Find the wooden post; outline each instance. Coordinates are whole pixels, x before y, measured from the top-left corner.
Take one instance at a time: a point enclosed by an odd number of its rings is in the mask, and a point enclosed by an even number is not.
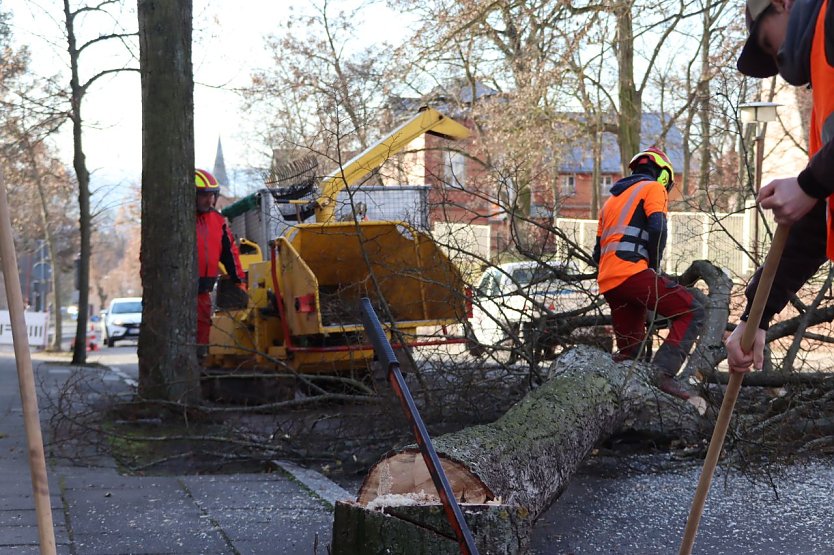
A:
[[[29,457],[30,469],[35,507],[39,533],[40,553],[44,555],[55,555],[56,549],[50,499],[38,405],[24,313],[24,308],[14,244],[4,176],[0,169],[0,255],[8,301],[13,338]]]

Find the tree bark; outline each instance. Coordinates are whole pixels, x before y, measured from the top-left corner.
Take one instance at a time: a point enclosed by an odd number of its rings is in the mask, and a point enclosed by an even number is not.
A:
[[[693,286],[697,281],[702,280],[707,284],[709,294],[705,295],[694,289],[689,289],[704,304],[705,312],[705,319],[702,330],[692,354],[688,360],[683,372],[685,376],[690,376],[697,372],[703,375],[710,375],[718,363],[726,357],[726,352],[723,345],[723,339],[729,317],[729,303],[733,285],[732,280],[719,268],[707,260],[699,260],[693,262],[690,266],[678,279],[681,284],[688,287]]]
[[[143,128],[142,133],[143,172],[142,177],[142,241],[140,255],[144,302],[139,347],[139,390],[142,397],[174,401],[194,402],[200,399],[199,375],[195,349],[196,317],[196,271],[195,252],[193,74],[191,58],[192,1],[139,0],[138,5]]]

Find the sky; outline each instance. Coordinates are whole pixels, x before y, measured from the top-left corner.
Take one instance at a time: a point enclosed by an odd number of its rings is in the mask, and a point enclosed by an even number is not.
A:
[[[295,0],[194,0],[194,40],[192,56],[195,82],[195,165],[211,170],[214,164],[218,138],[222,139],[226,170],[264,164],[267,145],[249,143],[245,131],[247,117],[242,111],[240,97],[232,90],[249,84],[252,72],[271,63],[265,36],[278,31],[291,10],[304,9],[311,2]],[[129,182],[139,182],[141,174],[141,116],[139,75],[135,71],[99,79],[85,98],[82,108],[85,120],[84,141],[93,192],[117,190]],[[69,74],[63,26],[62,0],[0,0],[2,9],[13,14],[12,29],[17,43],[27,45],[32,53],[32,69],[39,74]],[[378,40],[395,40],[402,35],[392,21],[391,13],[381,4],[377,4],[361,24],[373,26],[377,32],[363,34]],[[122,56],[113,56],[114,47],[93,48],[81,60],[82,78],[117,64],[133,62]],[[63,161],[71,165],[72,147],[68,124],[55,144]],[[128,9],[121,15],[125,27],[136,29],[135,1],[127,0]],[[347,8],[356,2],[331,0],[331,6]],[[96,34],[113,23],[97,21],[94,26]],[[78,0],[72,0],[73,7],[83,4]],[[83,22],[79,27],[79,36],[83,33]],[[376,25],[376,21],[385,21],[385,25]]]

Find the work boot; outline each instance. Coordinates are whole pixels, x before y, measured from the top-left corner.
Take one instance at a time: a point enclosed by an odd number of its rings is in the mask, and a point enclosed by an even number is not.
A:
[[[651,348],[644,349],[639,346],[637,348],[628,350],[617,350],[612,355],[613,362],[621,362],[631,360],[635,360],[648,363],[651,359]]]
[[[668,394],[682,399],[686,401],[697,394],[688,386],[679,382],[671,375],[662,370],[660,370],[656,373],[654,382],[657,388]]]

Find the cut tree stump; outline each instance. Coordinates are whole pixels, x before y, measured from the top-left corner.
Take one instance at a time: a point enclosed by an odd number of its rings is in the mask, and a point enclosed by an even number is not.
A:
[[[516,404],[503,416],[491,424],[476,426],[436,438],[433,442],[456,497],[459,501],[481,505],[491,501],[501,503],[499,511],[523,512],[524,519],[510,519],[508,528],[501,530],[488,526],[473,532],[477,543],[484,546],[484,553],[523,553],[526,548],[531,524],[562,492],[576,469],[599,442],[621,428],[646,417],[647,407],[654,407],[653,420],[666,419],[666,425],[690,428],[701,418],[692,406],[667,396],[646,385],[646,379],[651,371],[647,365],[632,362],[615,363],[609,354],[589,347],[577,347],[557,359],[551,368],[551,378]],[[424,519],[413,518],[416,512],[438,510],[429,506],[410,507],[410,516],[397,522],[361,508],[382,497],[412,494],[431,496],[438,503],[431,478],[416,447],[410,446],[388,454],[371,469],[360,490],[357,504],[336,514],[334,522],[334,554],[374,553],[376,538],[384,536],[389,553],[414,553],[416,537],[436,535],[435,528],[423,526]],[[354,551],[340,551],[339,541],[351,540]],[[384,509],[389,516],[396,508],[389,506]],[[364,537],[370,544],[360,544]],[[360,523],[364,528],[353,530]],[[506,546],[517,545],[510,551]]]
[[[334,528],[332,555],[386,555],[390,554],[415,555],[460,555],[460,548],[441,505],[436,504],[381,507],[379,511],[353,502],[337,502],[335,510],[335,521],[339,522],[339,526]],[[522,508],[500,505],[484,505],[462,504],[461,509],[481,555],[515,555],[523,553],[531,524],[528,513]]]

